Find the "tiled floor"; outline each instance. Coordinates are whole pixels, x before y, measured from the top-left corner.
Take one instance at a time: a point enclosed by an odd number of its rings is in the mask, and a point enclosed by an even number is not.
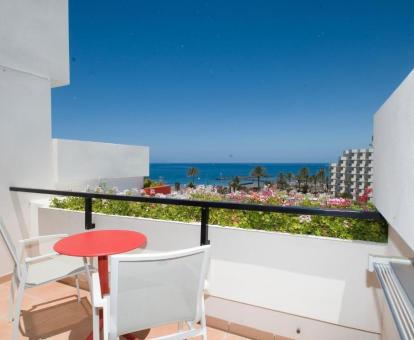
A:
[[[76,291],[73,287],[59,283],[52,283],[45,285],[25,290],[20,321],[21,335],[21,339],[66,339],[75,340],[84,339],[91,332],[91,307],[89,299],[88,292],[81,290],[82,299],[80,304],[77,302]],[[11,339],[11,322],[8,321],[8,313],[9,283],[0,284],[0,339],[3,340]],[[138,332],[140,340],[141,339],[164,335],[176,331],[178,325],[168,325],[150,330],[149,335],[147,331]],[[239,340],[248,339],[232,334],[228,333],[212,328],[208,328],[208,340]]]

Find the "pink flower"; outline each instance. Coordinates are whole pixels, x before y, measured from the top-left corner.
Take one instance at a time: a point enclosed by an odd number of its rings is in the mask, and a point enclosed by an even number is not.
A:
[[[312,221],[312,217],[309,215],[303,215],[299,216],[299,222],[302,223],[310,223]]]
[[[352,203],[353,202],[349,199],[339,198],[332,198],[327,200],[327,205],[332,206],[345,207],[349,207]]]

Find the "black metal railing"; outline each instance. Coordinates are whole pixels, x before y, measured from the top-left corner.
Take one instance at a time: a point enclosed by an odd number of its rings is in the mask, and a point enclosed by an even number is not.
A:
[[[200,243],[202,245],[209,244],[208,234],[209,208],[267,212],[306,215],[314,215],[346,218],[384,221],[383,215],[376,211],[369,211],[349,210],[325,208],[315,208],[295,206],[280,206],[242,203],[223,201],[208,201],[184,199],[165,198],[142,196],[135,196],[101,193],[83,192],[59,190],[17,187],[10,187],[9,190],[13,192],[18,192],[44,194],[58,196],[75,197],[84,198],[85,204],[85,229],[93,229],[95,226],[92,220],[92,199],[101,199],[159,204],[189,206],[201,208],[201,220]]]

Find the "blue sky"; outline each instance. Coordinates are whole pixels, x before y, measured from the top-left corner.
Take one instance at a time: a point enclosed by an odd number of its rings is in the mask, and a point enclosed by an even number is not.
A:
[[[152,162],[334,162],[343,149],[366,146],[371,142],[373,114],[414,66],[414,1],[231,1],[146,1],[136,0],[69,1],[71,72],[71,86],[54,89],[52,93],[53,137],[141,145],[149,145]]]

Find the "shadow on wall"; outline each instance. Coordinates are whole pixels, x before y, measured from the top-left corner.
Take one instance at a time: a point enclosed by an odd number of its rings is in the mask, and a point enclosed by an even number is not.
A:
[[[17,217],[18,226],[20,230],[21,238],[25,239],[29,237],[29,230],[25,220],[20,200],[19,199],[19,193],[15,192],[10,192],[12,203],[15,213],[16,219]]]
[[[389,225],[388,234],[389,234],[388,239],[388,245],[389,243],[388,252],[387,256],[402,256],[404,257],[413,259],[414,257],[414,252],[394,229],[390,226]]]

